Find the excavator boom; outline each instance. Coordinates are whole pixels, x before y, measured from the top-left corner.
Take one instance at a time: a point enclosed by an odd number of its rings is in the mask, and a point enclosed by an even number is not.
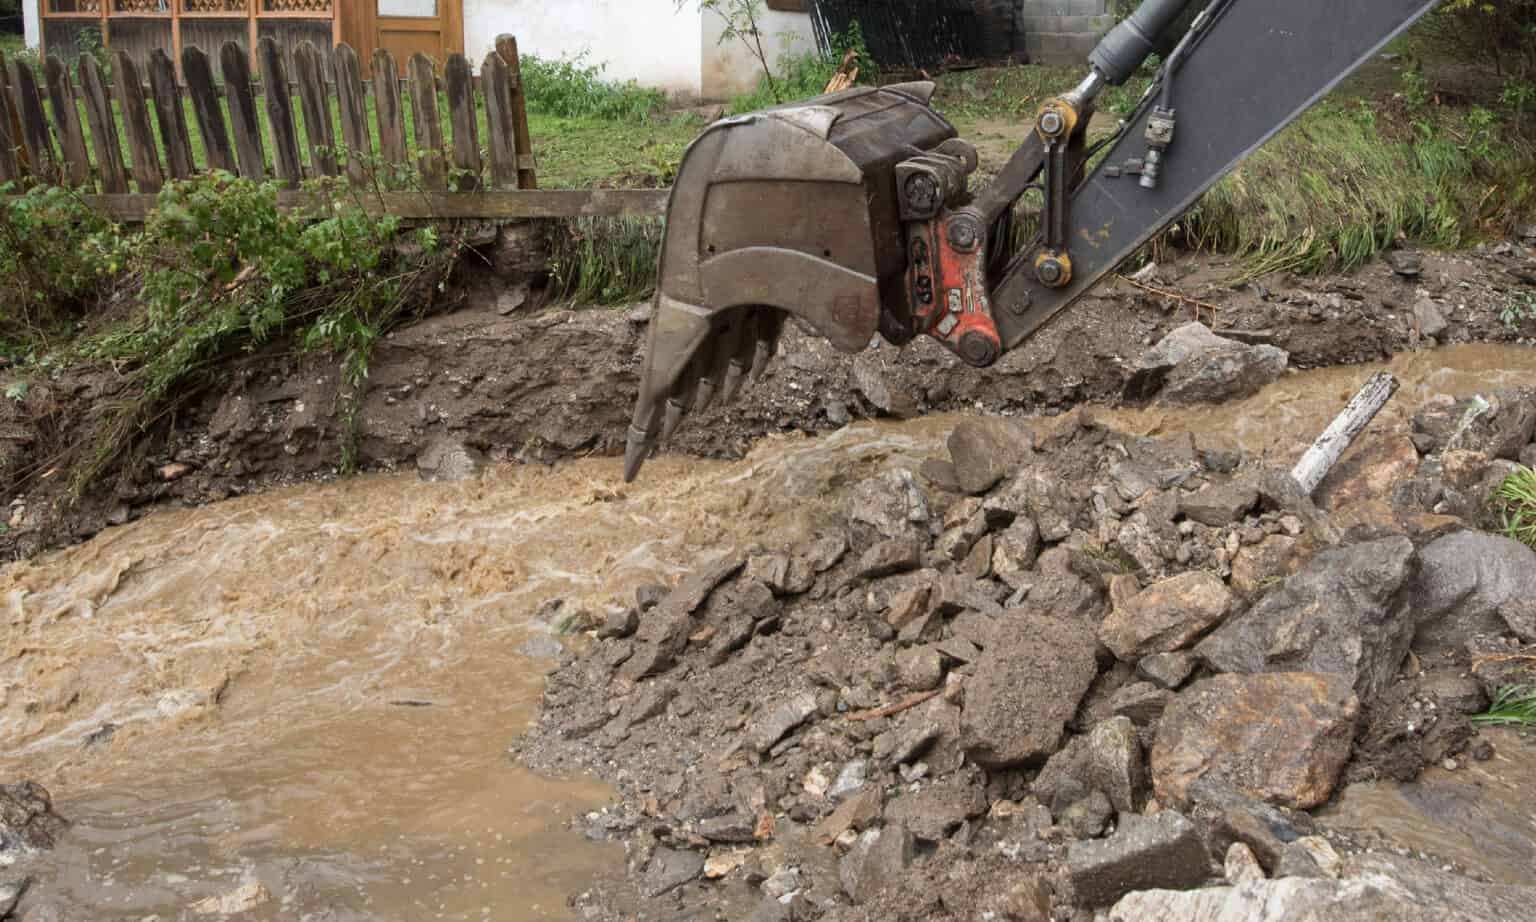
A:
[[[1031,135],[991,183],[972,190],[976,153],[929,104],[934,86],[926,83],[855,89],[718,122],[695,141],[683,158],[673,190],[637,407],[627,438],[625,477],[633,480],[647,456],[695,410],[732,397],[772,357],[785,316],[793,315],[845,352],[863,349],[877,332],[895,345],[928,334],[973,366],[983,367],[1015,348],[1183,214],[1218,180],[1430,9],[1438,0],[1147,0],[1090,54],[1089,77],[1041,106]],[[1158,40],[1193,7],[1204,7],[1162,60],[1153,85],[1098,159],[1087,146],[1087,126],[1100,91],[1128,80],[1158,48]],[[1044,193],[1039,234],[1018,250],[1009,249],[1014,204],[1032,186]]]

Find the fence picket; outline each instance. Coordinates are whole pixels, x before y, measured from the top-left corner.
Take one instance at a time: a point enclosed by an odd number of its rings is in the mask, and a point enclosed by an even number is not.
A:
[[[517,181],[517,159],[512,117],[512,99],[507,66],[497,51],[490,51],[482,62],[481,77],[482,91],[486,101],[489,163],[492,185],[504,188],[516,187]]]
[[[12,97],[21,126],[21,140],[34,176],[45,182],[56,182],[58,177],[49,129],[44,113],[36,75],[28,63],[19,59],[11,62]]]
[[[455,53],[450,55],[445,66],[444,80],[452,131],[452,156],[455,169],[461,171],[455,185],[455,191],[471,191],[479,186],[479,177],[482,166],[477,129],[477,115],[471,68],[464,54]]]
[[[56,56],[50,55],[44,60],[44,72],[54,125],[58,134],[64,168],[71,185],[87,190],[91,182],[91,165],[85,144],[74,93],[68,70]]]
[[[258,60],[271,143],[273,148],[273,166],[276,176],[288,186],[296,187],[303,178],[294,123],[288,77],[280,48],[271,36],[265,36],[258,42]]]
[[[158,192],[164,180],[153,131],[150,123],[140,75],[137,67],[127,52],[120,50],[113,55],[113,95],[117,103],[127,137],[131,159],[131,172],[139,192]]]
[[[372,152],[366,117],[366,101],[360,76],[360,63],[356,53],[347,43],[341,43],[335,48],[337,108],[344,145],[347,151],[347,175],[354,185],[364,185],[368,179],[364,161],[371,158]]]
[[[397,66],[392,56],[382,48],[372,54],[372,77],[375,106],[379,132],[379,152],[382,159],[390,164],[403,164],[408,163]]]
[[[14,111],[7,73],[6,63],[4,54],[0,52],[0,183],[19,181],[23,177],[22,162],[18,157],[18,153],[24,155],[21,139],[20,123]]]
[[[232,41],[223,44],[220,53],[221,68],[225,81],[225,88],[240,175],[259,182],[266,179],[265,157],[252,87],[247,55],[239,45]]]
[[[300,100],[309,152],[311,169],[316,175],[337,176],[334,134],[329,110],[327,85],[324,75],[324,62],[318,50],[309,40],[300,43],[294,54],[298,80]]]
[[[181,51],[182,69],[203,143],[208,169],[234,172],[237,168],[234,154],[230,144],[218,92],[207,56],[199,48],[188,46]]]
[[[508,69],[512,93],[512,119],[518,164],[518,187],[522,189],[537,189],[537,182],[532,145],[526,110],[526,101],[521,78],[520,59],[516,37],[503,33],[495,39],[496,52],[500,54]]]
[[[93,55],[82,55],[78,61],[79,75],[93,147],[96,154],[96,163],[102,193],[121,194],[129,191],[114,112],[109,100],[100,64]]]
[[[440,189],[444,186],[443,140],[437,102],[435,73],[431,59],[418,51],[408,61],[409,86],[416,146],[418,150],[418,161],[425,185],[429,188]]]
[[[189,135],[173,63],[163,49],[155,49],[149,57],[149,77],[160,135],[166,150],[166,165],[172,177],[178,179],[190,178],[196,168],[192,155]]]

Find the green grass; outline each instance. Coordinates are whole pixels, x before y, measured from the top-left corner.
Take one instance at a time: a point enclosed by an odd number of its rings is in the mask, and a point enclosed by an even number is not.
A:
[[[1490,499],[1494,520],[1494,526],[1504,535],[1536,550],[1536,470],[1522,466],[1503,481],[1495,490]]]
[[[8,61],[16,54],[25,48],[24,35],[16,33],[0,33],[0,54],[4,55]]]
[[[1471,717],[1473,724],[1481,726],[1536,726],[1536,685],[1516,685],[1501,687],[1488,711]]]

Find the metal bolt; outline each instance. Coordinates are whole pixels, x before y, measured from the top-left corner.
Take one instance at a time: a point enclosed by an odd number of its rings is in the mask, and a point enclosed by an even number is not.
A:
[[[958,353],[963,360],[974,367],[987,367],[994,363],[1000,355],[998,344],[991,338],[981,333],[973,331],[965,334],[960,338],[957,349]]]
[[[1041,115],[1040,120],[1040,127],[1043,133],[1049,136],[1054,136],[1060,133],[1063,129],[1064,125],[1062,117],[1059,112],[1052,110],[1048,110]]]
[[[979,239],[977,229],[971,221],[965,220],[956,220],[949,224],[948,238],[951,244],[957,249],[963,251],[969,251],[975,247]]]
[[[1032,297],[1028,291],[1024,291],[1018,295],[1010,298],[1005,303],[1005,308],[1007,312],[1015,316],[1021,316],[1026,313],[1032,302]]]
[[[1038,270],[1038,276],[1041,282],[1048,286],[1055,286],[1060,282],[1063,272],[1063,267],[1056,258],[1048,258],[1040,263]]]

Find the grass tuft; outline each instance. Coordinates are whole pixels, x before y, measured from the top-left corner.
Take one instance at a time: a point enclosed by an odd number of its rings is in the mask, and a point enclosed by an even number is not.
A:
[[[1494,491],[1490,499],[1495,525],[1501,533],[1536,550],[1536,471],[1528,467],[1521,467],[1506,478]]]
[[[581,218],[551,224],[550,288],[555,297],[580,304],[612,305],[630,303],[648,298],[654,290],[664,226],[663,220],[646,218]]]
[[[1473,715],[1470,719],[1477,726],[1536,726],[1536,685],[1526,684],[1503,687],[1499,690],[1489,710],[1481,714]]]

